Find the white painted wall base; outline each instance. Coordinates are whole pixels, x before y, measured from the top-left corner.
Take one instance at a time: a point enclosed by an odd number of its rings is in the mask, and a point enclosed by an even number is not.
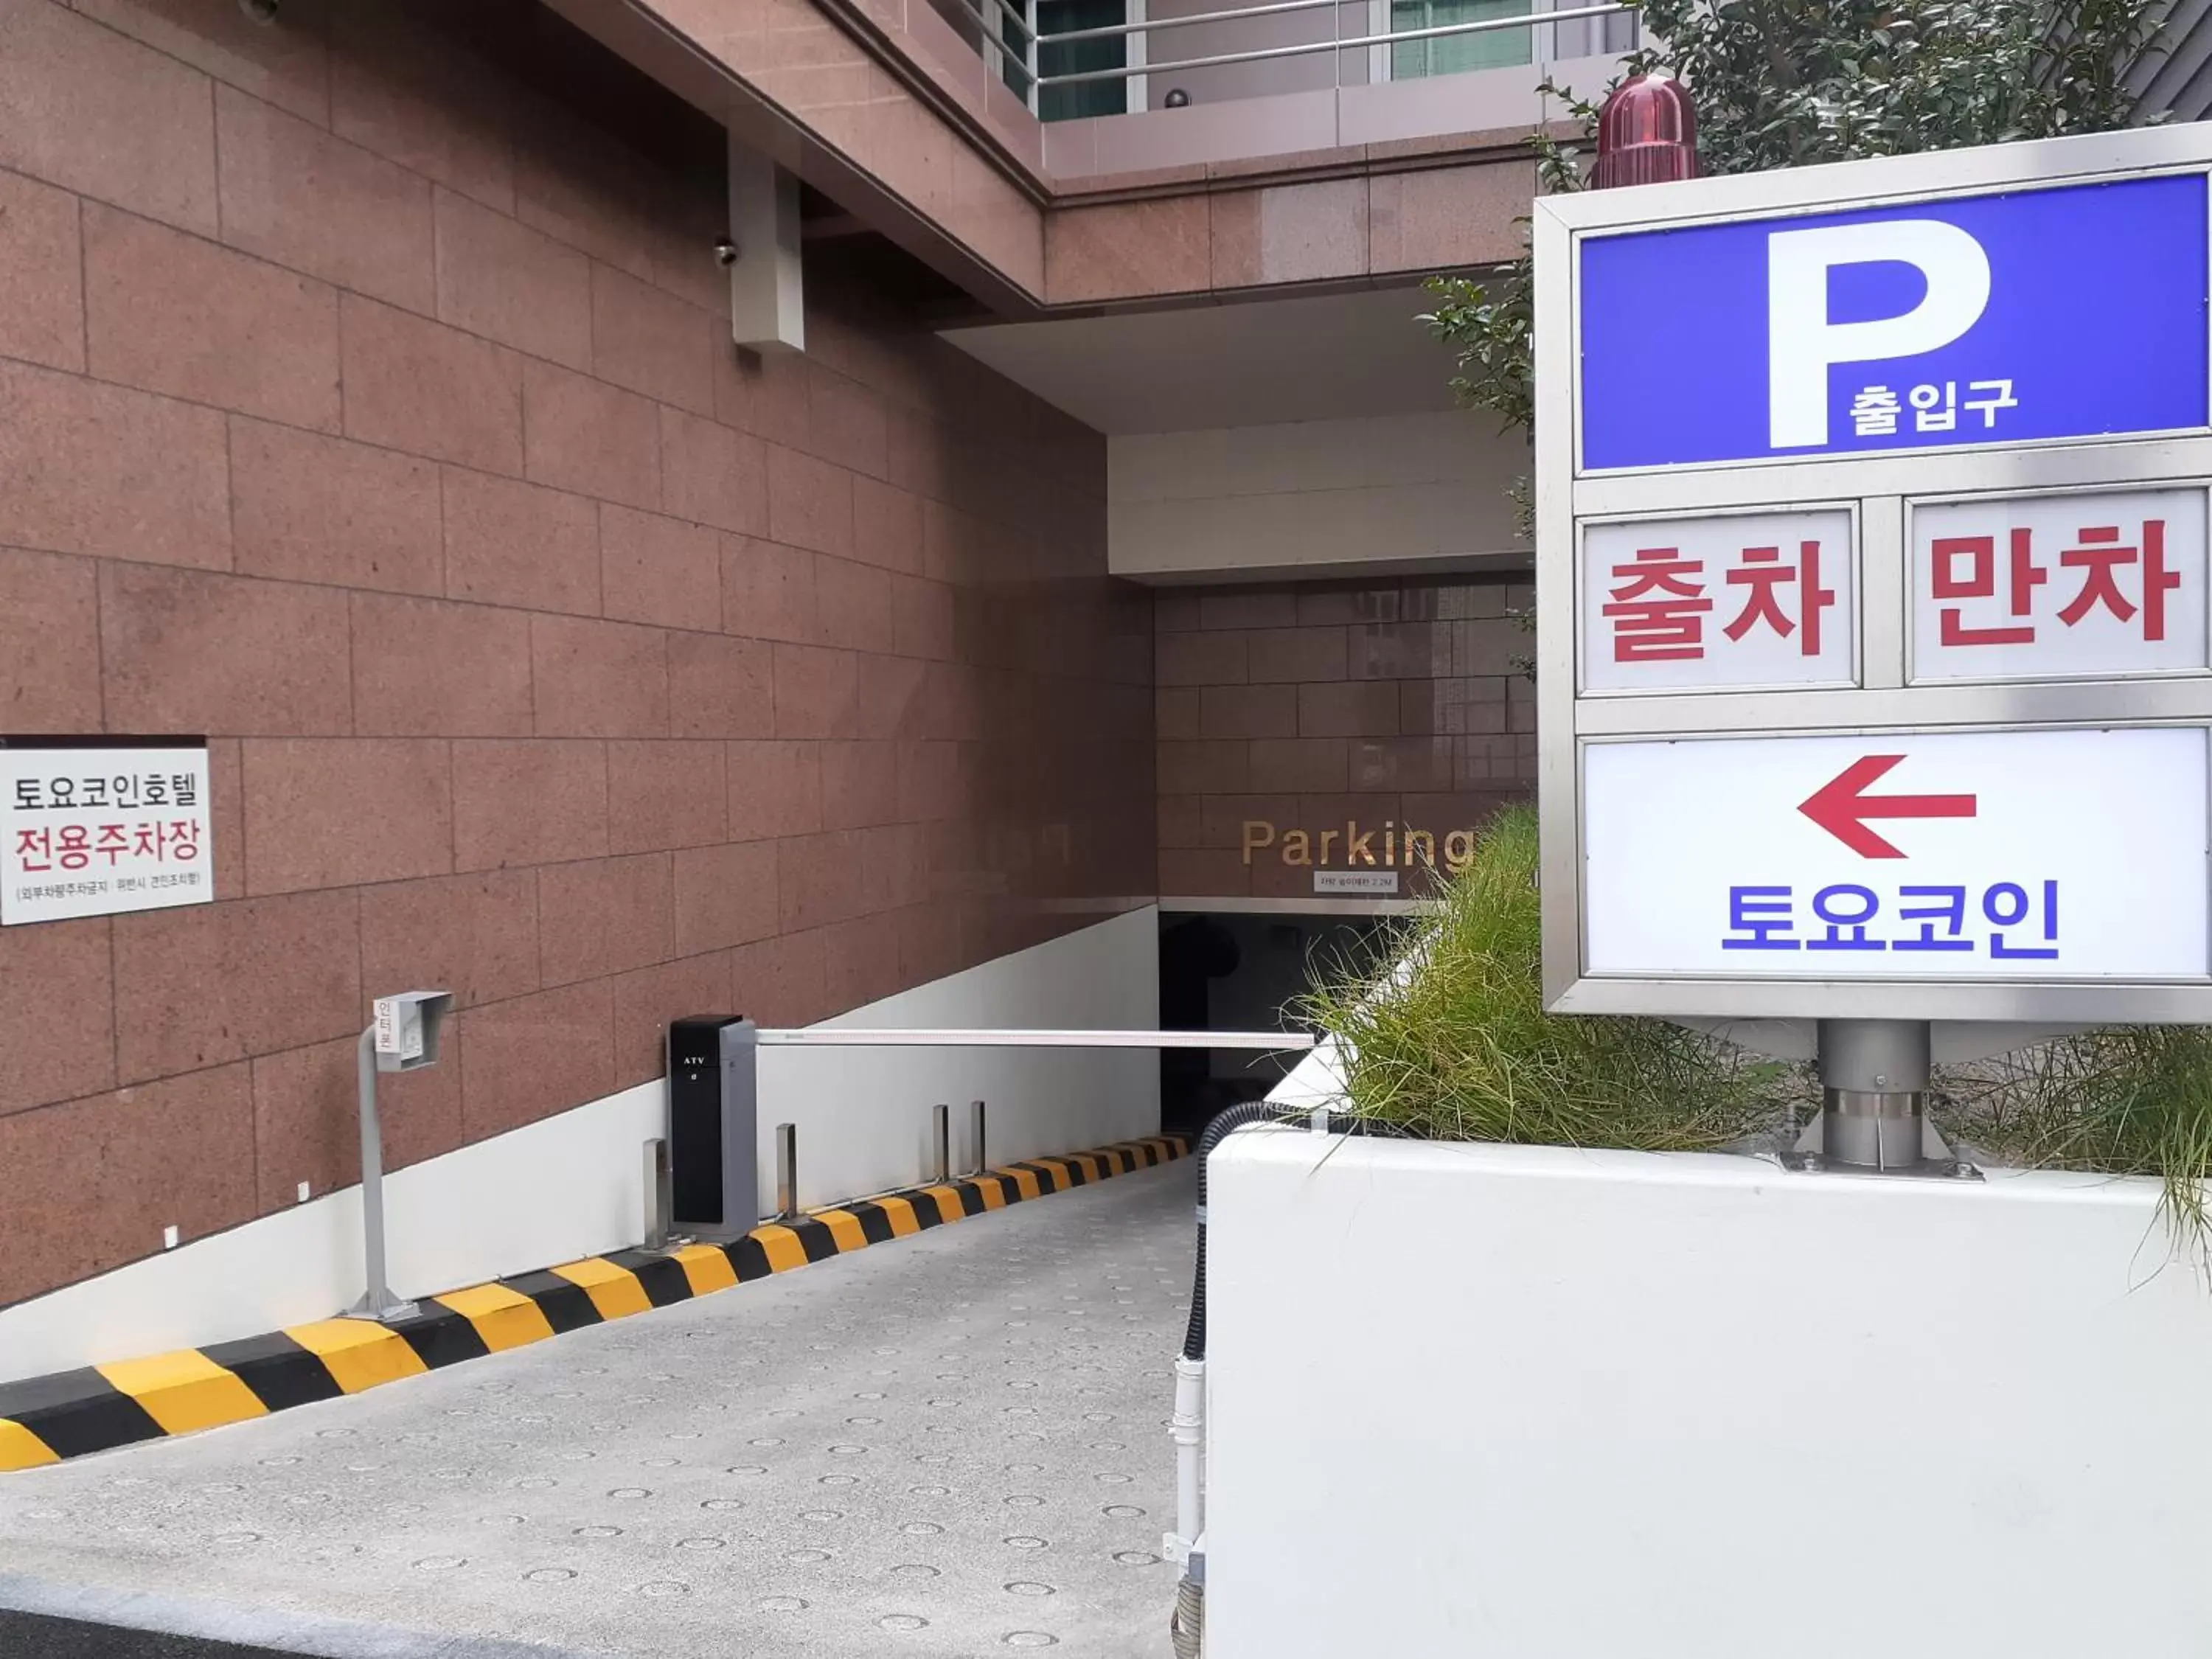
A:
[[[419,1296],[638,1243],[642,1232],[641,1141],[664,1132],[665,1090],[656,1081],[395,1172],[385,1179],[389,1279],[402,1297]],[[357,1185],[0,1311],[0,1381],[256,1334],[332,1316],[363,1292],[362,1191]]]
[[[1267,1127],[1237,1133],[1211,1159],[1207,1659],[1339,1659],[1346,1654],[1480,1655],[1485,1659],[2197,1659],[2212,1651],[2212,1293],[2185,1265],[2168,1263],[2154,1182],[2003,1172],[1983,1184],[1787,1175],[1759,1159],[1356,1140]]]
[[[966,1103],[979,1097],[989,1103],[989,1154],[994,1162],[1074,1150],[1158,1132],[1160,1068],[1152,1050],[763,1049],[761,1054],[762,1212],[772,1206],[774,1125],[798,1126],[802,1202],[812,1206],[915,1182],[929,1170],[932,1104],[954,1105],[955,1169],[966,1167]],[[402,1296],[422,1296],[638,1243],[644,1229],[641,1143],[666,1132],[665,1086],[655,1080],[395,1173],[386,1181],[391,1283]],[[360,1189],[355,1186],[0,1312],[0,1382],[174,1348],[222,1341],[331,1316],[362,1292]],[[1158,1021],[1158,912],[1147,907],[860,1008],[827,1024],[884,1027],[1151,1027]]]
[[[1069,1151],[1158,1133],[1160,1064],[1154,1050],[766,1047],[761,1051],[763,1213],[773,1207],[773,1125],[788,1121],[797,1127],[801,1204],[812,1207],[854,1195],[914,1184],[932,1171],[932,1105],[952,1106],[954,1169],[973,1162],[966,1139],[969,1101],[987,1100],[988,1154],[995,1163]],[[823,1028],[1039,1028],[1153,1029],[1159,1020],[1158,908],[1151,905],[1040,946],[1005,957],[823,1022]]]

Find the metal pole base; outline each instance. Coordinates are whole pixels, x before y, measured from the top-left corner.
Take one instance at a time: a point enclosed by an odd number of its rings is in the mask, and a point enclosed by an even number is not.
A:
[[[672,1255],[694,1244],[729,1245],[744,1238],[761,1222],[756,1221],[750,1224],[735,1223],[726,1225],[709,1225],[702,1224],[688,1224],[684,1233],[671,1236],[665,1245],[653,1250],[652,1254]]]
[[[1818,1062],[1823,1089],[1823,1108],[1816,1124],[1781,1158],[1785,1167],[1803,1171],[1922,1178],[1981,1179],[1979,1170],[1954,1157],[1926,1121],[1925,1103],[1930,1071],[1931,1030],[1928,1022],[1890,1020],[1820,1020],[1818,1028]]]
[[[1815,1143],[1808,1146],[1804,1142],[1778,1155],[1783,1168],[1799,1173],[1822,1173],[1881,1178],[1930,1179],[1984,1181],[1983,1172],[1971,1162],[1947,1156],[1924,1156],[1916,1163],[1878,1167],[1831,1159],[1817,1145],[1820,1126],[1816,1123],[1804,1139]]]
[[[415,1301],[403,1301],[365,1296],[346,1310],[342,1316],[381,1322],[391,1322],[415,1317],[420,1313],[420,1304]]]

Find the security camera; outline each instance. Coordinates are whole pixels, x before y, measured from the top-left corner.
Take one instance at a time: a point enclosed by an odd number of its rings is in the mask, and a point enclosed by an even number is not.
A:
[[[725,235],[716,239],[714,250],[717,262],[726,268],[733,265],[741,255],[739,246],[731,237]]]
[[[260,25],[270,25],[276,21],[279,9],[279,0],[239,0],[240,9],[249,21]]]

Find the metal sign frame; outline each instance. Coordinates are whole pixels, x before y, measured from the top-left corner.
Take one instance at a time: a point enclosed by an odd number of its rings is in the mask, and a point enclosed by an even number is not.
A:
[[[2212,477],[2212,429],[1745,459],[1631,470],[1581,469],[1579,245],[1594,235],[1911,204],[1938,198],[2212,172],[2212,125],[2168,127],[1538,198],[1532,228],[1540,298],[1535,321],[1539,769],[1545,1005],[1557,1012],[1741,1018],[1870,1018],[2057,1024],[2131,1021],[2212,1023],[2212,975],[2201,981],[2040,979],[1840,981],[1803,978],[1592,976],[1584,973],[1581,758],[1585,744],[1633,738],[1877,735],[2031,727],[2196,725],[2212,729],[2212,670],[2136,678],[1907,684],[1911,596],[1908,501],[2083,492],[2132,485],[2203,485]],[[1579,693],[1581,523],[1593,520],[1699,515],[1824,506],[1856,501],[1859,684],[1852,689]],[[1653,356],[1665,357],[1664,318],[1654,317]]]

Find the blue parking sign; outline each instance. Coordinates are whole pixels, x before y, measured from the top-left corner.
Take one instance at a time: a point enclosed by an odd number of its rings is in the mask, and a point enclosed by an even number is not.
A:
[[[1606,470],[2203,429],[2210,422],[2207,175],[2193,173],[1668,229],[1584,236],[1578,248],[1580,465]]]

